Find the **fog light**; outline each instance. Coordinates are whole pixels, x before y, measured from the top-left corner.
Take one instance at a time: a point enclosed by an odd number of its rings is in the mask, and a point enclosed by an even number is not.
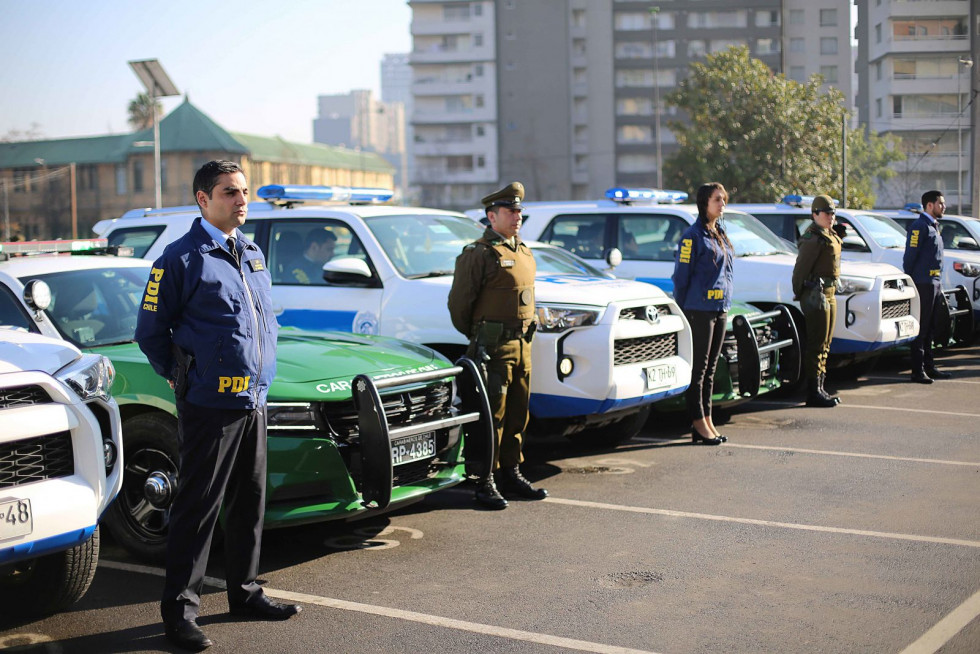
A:
[[[846,314],[846,326],[850,327],[852,325],[856,322],[856,315],[854,311],[849,310]]]
[[[559,371],[562,375],[566,377],[572,373],[574,366],[572,359],[568,357],[563,357],[559,363]]]
[[[117,459],[117,450],[115,445],[112,441],[106,440],[103,443],[103,452],[106,472],[109,473],[113,468]]]

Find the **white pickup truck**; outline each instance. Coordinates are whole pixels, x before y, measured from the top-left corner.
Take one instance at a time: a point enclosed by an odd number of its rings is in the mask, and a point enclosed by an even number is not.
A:
[[[107,357],[84,353],[66,341],[0,326],[0,610],[4,615],[37,616],[65,609],[85,594],[95,573],[99,554],[99,520],[122,486],[122,453],[119,408],[109,394],[114,372]],[[0,320],[4,299],[0,297]]]

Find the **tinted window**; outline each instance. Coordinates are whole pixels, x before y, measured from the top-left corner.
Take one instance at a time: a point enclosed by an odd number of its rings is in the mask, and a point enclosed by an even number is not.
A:
[[[533,250],[538,274],[539,273],[570,275],[583,275],[593,277],[614,278],[609,274],[601,271],[577,256],[563,249],[542,247],[537,247]]]
[[[366,224],[399,273],[408,278],[419,278],[430,276],[453,275],[455,268],[455,261],[464,246],[483,236],[484,228],[472,220],[456,216],[424,215],[380,216],[365,219]]]
[[[941,235],[945,248],[977,250],[977,242],[964,226],[954,222],[946,221],[940,223]]]
[[[368,259],[364,249],[347,224],[336,220],[279,220],[270,222],[267,251],[265,253],[274,284],[325,285],[322,269],[324,264],[334,258],[352,256],[364,260]]]
[[[688,222],[682,218],[671,215],[658,215],[631,214],[620,215],[618,226],[618,246],[622,252],[624,260],[665,261],[673,261],[676,248],[682,234],[689,226]]]
[[[583,215],[562,215],[555,218],[542,235],[541,240],[565,249],[583,258],[590,259],[602,259],[606,248],[606,232],[607,216],[603,214],[585,214]]]
[[[35,331],[32,319],[26,314],[22,305],[6,285],[0,285],[0,325],[7,326],[12,326],[26,329],[30,331]]]
[[[164,225],[152,226],[128,227],[115,230],[107,236],[109,246],[117,245],[133,247],[135,258],[143,258],[164,229]]]
[[[885,216],[874,214],[855,214],[854,219],[860,221],[868,236],[881,247],[888,248],[904,248],[906,239],[906,230],[893,220]]]

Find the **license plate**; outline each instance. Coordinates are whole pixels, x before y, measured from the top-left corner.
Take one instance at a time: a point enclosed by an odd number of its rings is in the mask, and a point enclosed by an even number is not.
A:
[[[0,541],[29,534],[32,532],[32,514],[30,500],[23,499],[19,500],[0,502]]]
[[[771,364],[771,355],[767,353],[760,358],[760,371],[762,372],[766,371],[770,368]]]
[[[646,384],[647,390],[658,388],[671,385],[676,379],[676,366],[671,364],[663,364],[655,366],[646,367]]]
[[[898,335],[900,337],[911,336],[914,328],[913,320],[908,319],[897,321]]]
[[[392,465],[400,465],[432,457],[436,454],[436,443],[435,432],[428,432],[401,438],[392,442]]]

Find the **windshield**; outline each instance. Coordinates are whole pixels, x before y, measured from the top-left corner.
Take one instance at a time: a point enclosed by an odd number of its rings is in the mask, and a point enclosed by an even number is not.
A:
[[[51,289],[51,302],[46,314],[65,339],[80,348],[86,348],[133,341],[138,311],[149,272],[148,268],[139,267],[133,268],[122,267],[67,271],[24,277],[20,280],[25,284],[34,279],[44,280]]]
[[[583,275],[602,278],[614,278],[614,276],[604,272],[591,265],[579,257],[563,249],[552,247],[542,247],[532,247],[536,263],[537,273],[541,273],[565,275]]]
[[[792,246],[781,239],[777,236],[755,217],[745,213],[725,211],[722,219],[724,228],[733,245],[736,256],[744,256],[780,254],[792,254]]]
[[[882,248],[905,248],[906,232],[894,219],[878,214],[861,213],[853,215],[853,219],[860,223],[867,235]]]
[[[455,267],[455,260],[465,246],[483,235],[484,228],[471,219],[448,215],[399,215],[365,218],[366,224],[399,273],[406,278],[420,278],[430,276],[452,275]]]

